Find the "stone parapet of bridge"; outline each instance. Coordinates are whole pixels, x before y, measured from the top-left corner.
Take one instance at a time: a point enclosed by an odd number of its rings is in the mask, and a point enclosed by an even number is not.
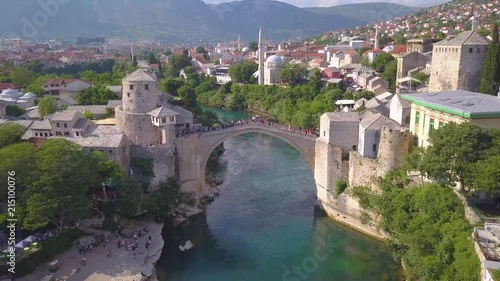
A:
[[[200,194],[205,191],[205,166],[211,154],[215,148],[230,138],[241,135],[251,133],[260,133],[274,137],[285,142],[299,151],[313,171],[315,163],[315,150],[316,136],[283,128],[276,126],[266,124],[248,123],[225,128],[212,131],[196,133],[177,138],[176,143],[177,154],[179,161],[179,178],[183,192],[194,192]]]

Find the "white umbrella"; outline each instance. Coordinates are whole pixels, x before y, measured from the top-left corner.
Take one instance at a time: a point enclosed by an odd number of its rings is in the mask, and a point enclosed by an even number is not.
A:
[[[30,242],[28,243],[36,242],[38,240],[37,237],[36,237],[32,235],[28,237],[23,240],[23,241]]]
[[[15,246],[15,248],[23,249],[29,245],[30,243],[26,241],[22,241],[18,243]]]

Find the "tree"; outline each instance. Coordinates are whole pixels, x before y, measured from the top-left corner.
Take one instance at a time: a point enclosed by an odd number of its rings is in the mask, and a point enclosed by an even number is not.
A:
[[[365,98],[367,100],[369,100],[375,97],[375,94],[371,91],[361,91],[354,96],[355,100],[360,100],[358,99]]]
[[[495,24],[493,28],[491,33],[492,37],[492,41],[488,47],[481,79],[480,92],[485,94],[496,95],[500,90],[500,44],[498,40],[499,36],[498,29],[498,24]]]
[[[476,163],[473,169],[473,179],[472,187],[479,190],[488,191],[500,191],[500,156],[496,155],[487,158]]]
[[[178,89],[185,84],[184,80],[180,78],[170,78],[170,77],[161,81],[160,86],[160,90],[174,96],[178,96]]]
[[[386,64],[384,72],[381,75],[382,78],[389,82],[389,86],[390,88],[394,88],[396,86],[397,66],[397,62],[398,61],[394,60]]]
[[[431,178],[437,181],[452,185],[458,182],[461,189],[472,184],[473,174],[473,165],[483,158],[486,150],[492,146],[492,135],[484,129],[480,128],[469,122],[466,122],[461,124],[449,123],[442,127],[436,130],[431,130],[429,137],[430,146],[427,149],[422,164],[424,172]]]
[[[198,46],[196,49],[196,53],[199,54],[203,54],[207,52],[203,46]]]
[[[323,85],[322,82],[322,74],[320,69],[319,68],[315,68],[311,71],[310,75],[310,79],[309,83],[316,93],[321,89]]]
[[[149,52],[148,57],[148,59],[147,59],[150,64],[157,64],[158,62],[158,61],[156,57],[153,52]]]
[[[258,47],[258,42],[254,41],[252,42],[250,42],[248,46],[251,52],[252,50],[253,52],[258,50],[259,46]]]
[[[376,57],[373,61],[372,63],[372,67],[380,73],[383,73],[385,70],[386,65],[395,60],[395,58],[390,54],[388,53],[384,53],[377,56]]]
[[[88,119],[92,119],[93,117],[93,115],[91,111],[89,110],[85,110],[85,112],[83,114],[84,117]]]
[[[39,100],[38,108],[40,116],[43,118],[55,112],[56,110],[56,100],[52,97],[46,96],[48,97],[44,97]]]
[[[6,123],[8,124],[1,125],[0,128],[0,148],[6,147],[6,146],[20,142],[22,137],[26,130],[26,127],[23,126],[18,124],[12,123]]]
[[[193,87],[192,87],[188,85],[182,85],[178,90],[179,97],[183,100],[187,108],[192,111],[197,107],[197,100],[196,93]]]
[[[59,139],[50,139],[44,143],[35,155],[38,168],[35,172],[36,180],[29,186],[24,194],[25,203],[23,215],[23,224],[25,228],[33,230],[45,226],[50,223],[54,224],[57,228],[59,233],[63,233],[64,225],[68,220],[81,218],[90,207],[90,200],[87,195],[87,193],[92,185],[99,184],[100,179],[96,171],[96,163],[77,145],[69,141],[57,138]]]
[[[35,157],[35,148],[33,144],[29,143],[15,143],[0,149],[0,174],[7,176],[9,171],[15,171],[17,193],[22,194],[25,187],[32,182],[37,167]],[[4,185],[0,190],[0,197],[7,193],[7,189]]]
[[[136,55],[132,55],[132,65],[133,67],[137,67],[138,65],[137,57]]]
[[[414,78],[420,81],[421,82],[414,81],[415,84],[413,85],[425,84],[428,78],[428,75],[423,72],[419,72],[415,74],[414,73],[413,78]]]
[[[170,77],[179,77],[179,74],[180,70],[188,66],[191,66],[191,62],[190,58],[186,55],[175,55],[170,58],[168,67],[167,72],[167,76]]]
[[[229,69],[229,74],[232,80],[232,81],[240,83],[251,83],[255,81],[253,74],[258,70],[258,66],[255,62],[245,61],[242,63],[233,64]]]
[[[11,116],[18,117],[26,113],[26,110],[23,109],[16,105],[8,105],[6,108],[6,115]]]
[[[35,72],[24,67],[18,67],[13,70],[11,75],[13,84],[14,83],[19,84],[24,86],[28,86],[29,85],[35,80],[36,76]]]
[[[160,62],[158,62],[158,78],[164,78],[163,70],[162,65],[162,63]]]
[[[186,79],[187,83],[194,87],[197,87],[201,82],[201,78],[199,74],[197,73],[196,69],[192,66],[188,66],[184,68],[184,74],[186,75]]]
[[[106,105],[109,100],[118,100],[119,98],[115,93],[103,86],[97,87],[92,87],[82,90],[78,95],[76,100],[78,105]]]
[[[118,190],[122,196],[120,200],[120,213],[124,216],[130,218],[135,216],[139,214],[141,210],[141,206],[143,195],[143,190],[140,183],[136,179],[132,178],[124,178],[118,186]]]
[[[282,68],[280,71],[280,77],[282,81],[282,82],[292,85],[290,86],[295,86],[303,82],[307,79],[308,73],[308,72],[307,68],[302,66],[299,64],[292,64],[286,63]]]

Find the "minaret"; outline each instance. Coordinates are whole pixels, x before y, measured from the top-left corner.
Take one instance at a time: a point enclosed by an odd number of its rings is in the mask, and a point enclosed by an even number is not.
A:
[[[477,31],[479,28],[479,18],[476,16],[474,12],[474,8],[472,6],[472,16],[470,20],[471,20],[472,24],[471,31]]]
[[[376,27],[375,40],[374,45],[374,49],[378,49],[379,47],[379,37],[378,33],[379,29],[377,25]]]
[[[239,34],[238,37],[238,48],[237,46],[239,52],[241,49],[241,39]]]
[[[260,85],[264,85],[264,56],[263,43],[263,39],[262,28],[260,28],[259,31],[259,44],[258,55],[259,67],[259,71],[258,84]]]

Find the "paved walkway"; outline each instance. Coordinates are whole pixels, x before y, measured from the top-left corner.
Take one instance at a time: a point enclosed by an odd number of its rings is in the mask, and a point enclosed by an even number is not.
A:
[[[158,260],[164,244],[161,234],[162,224],[150,223],[148,224],[138,225],[137,229],[147,228],[149,233],[139,238],[138,247],[135,258],[132,251],[126,251],[124,247],[120,248],[116,247],[117,239],[113,238],[108,245],[113,257],[107,258],[107,249],[102,246],[94,248],[91,253],[86,253],[87,261],[85,267],[81,263],[81,256],[76,246],[56,258],[59,261],[60,267],[54,274],[55,280],[88,281],[138,281],[143,280],[142,272],[150,274],[153,267],[152,263]],[[40,281],[48,272],[48,264],[46,263],[38,268],[34,273],[16,280],[20,281]],[[145,244],[150,234],[152,237],[152,246],[146,251]],[[125,239],[127,243],[134,239]]]

